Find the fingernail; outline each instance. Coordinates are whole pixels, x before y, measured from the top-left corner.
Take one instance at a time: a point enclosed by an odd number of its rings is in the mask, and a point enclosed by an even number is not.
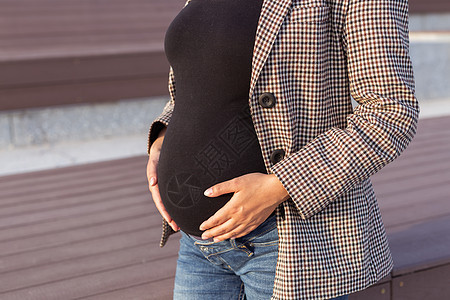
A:
[[[199,229],[203,231],[204,229],[204,225],[202,223],[199,228]]]
[[[204,191],[204,195],[207,196],[213,195],[212,194],[212,190],[213,189],[209,188],[208,189]]]
[[[155,178],[153,177],[151,177],[150,182],[151,185],[154,185],[155,182]]]
[[[213,238],[214,242],[220,242],[220,239],[219,239],[215,237],[214,236],[214,240]]]

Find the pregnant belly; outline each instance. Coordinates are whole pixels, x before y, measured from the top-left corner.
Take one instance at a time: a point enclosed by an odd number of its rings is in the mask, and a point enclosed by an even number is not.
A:
[[[203,192],[214,183],[204,178],[204,174],[191,163],[187,160],[179,160],[169,155],[174,151],[166,151],[167,156],[161,154],[160,161],[158,167],[158,175],[159,189],[164,206],[171,217],[184,232],[199,236],[203,233],[199,228],[200,224],[211,216],[231,199],[232,194],[228,194],[217,197],[211,198],[204,196]],[[191,165],[190,169],[187,165]]]
[[[163,176],[161,181],[160,192],[163,203],[169,214],[180,228],[185,232],[194,235],[199,236],[203,233],[199,229],[200,224],[211,216],[224,205],[228,202],[232,194],[222,195],[218,197],[210,198],[203,195],[203,192],[207,187],[199,181],[195,173],[179,172],[167,178]]]
[[[184,232],[198,236],[203,233],[199,229],[200,224],[206,220],[229,201],[234,194],[230,193],[216,197],[207,197],[203,195],[204,191],[213,185],[248,173],[257,172],[266,173],[266,171],[259,144],[255,133],[250,126],[251,122],[250,116],[237,114],[224,122],[207,120],[204,124],[188,129],[189,124],[180,121],[174,113],[171,123],[166,132],[158,165],[158,184],[162,201],[169,214],[176,223]]]
[[[232,195],[231,193],[212,198],[204,196],[203,192],[209,187],[219,182],[227,180],[221,176],[217,177],[211,176],[214,171],[202,168],[200,157],[192,146],[176,138],[172,139],[167,130],[158,165],[158,185],[162,201],[169,214],[176,223],[184,232],[199,236],[203,233],[199,229],[200,224],[211,216],[224,205],[228,202]]]

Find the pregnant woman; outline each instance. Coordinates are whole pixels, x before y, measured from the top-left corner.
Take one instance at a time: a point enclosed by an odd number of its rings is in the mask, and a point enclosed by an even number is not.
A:
[[[172,22],[165,35],[165,52],[171,66],[169,76],[170,100],[150,128],[147,173],[152,198],[164,219],[162,247],[170,234],[181,230],[180,246],[173,299],[346,299],[350,293],[366,288],[388,274],[393,265],[379,211],[369,177],[398,156],[407,146],[415,134],[419,108],[414,93],[414,83],[408,51],[407,0],[190,0]],[[359,104],[353,111],[351,95]]]

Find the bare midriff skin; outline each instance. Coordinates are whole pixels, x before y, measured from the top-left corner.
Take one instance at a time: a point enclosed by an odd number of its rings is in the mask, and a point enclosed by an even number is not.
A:
[[[209,188],[204,192],[205,196],[212,197],[216,197],[226,193],[234,193],[228,203],[219,210],[211,217],[200,225],[200,229],[205,231],[201,237],[205,239],[213,237],[215,242],[231,238],[237,238],[245,235],[249,233],[261,224],[276,208],[280,204],[289,198],[289,195],[275,174],[249,173],[244,175],[216,184]],[[149,185],[149,189],[152,195],[153,200],[159,212],[175,231],[179,230],[178,226],[172,219],[164,207],[159,192],[157,177],[157,167],[166,129],[165,128],[160,131],[158,138],[151,145],[147,167],[147,174]]]

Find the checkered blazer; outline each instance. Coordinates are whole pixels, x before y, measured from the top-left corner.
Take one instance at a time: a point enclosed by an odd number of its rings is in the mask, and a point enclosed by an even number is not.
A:
[[[291,197],[277,208],[277,220],[279,235],[279,253],[272,299],[327,299],[361,290],[376,282],[389,273],[393,265],[379,209],[369,177],[398,156],[410,142],[416,131],[419,109],[415,94],[414,80],[409,54],[408,19],[408,0],[264,0],[256,35],[253,57],[249,101],[253,121],[268,173],[275,173]],[[168,126],[175,101],[175,78],[171,69],[169,75],[170,100],[159,117],[150,126],[149,147],[157,135],[158,122]],[[259,95],[269,92],[275,96],[276,104],[270,108],[263,108],[258,101]],[[285,158],[273,165],[269,159],[275,149],[284,149]],[[351,96],[359,104],[353,110]]]

